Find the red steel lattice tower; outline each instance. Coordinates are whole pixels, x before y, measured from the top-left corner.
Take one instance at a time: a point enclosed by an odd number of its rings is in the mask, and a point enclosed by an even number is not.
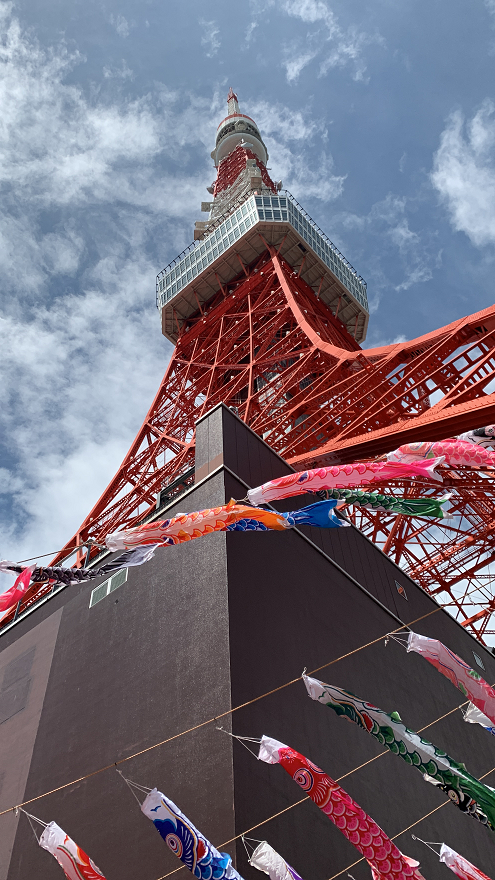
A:
[[[201,204],[209,219],[195,223],[194,243],[163,270],[157,278],[157,299],[164,334],[176,347],[158,392],[135,440],[113,480],[77,532],[53,562],[67,560],[77,545],[103,542],[107,532],[138,523],[194,479],[194,424],[203,413],[222,400],[297,469],[374,457],[409,441],[441,439],[495,421],[495,393],[490,393],[495,374],[495,306],[411,341],[375,349],[360,348],[366,336],[368,307],[365,282],[289,193],[271,179],[267,167],[268,154],[255,121],[240,112],[236,95],[230,89],[227,117],[220,123],[212,156],[217,170],[216,182],[208,189],[213,199]],[[432,526],[429,521],[360,510],[352,514],[357,525],[482,641],[495,630],[491,617],[495,609],[495,590],[491,587],[490,562],[495,559],[495,477],[488,472],[443,468],[444,484],[453,488],[453,520]],[[438,492],[438,484],[397,484],[397,490],[411,494]],[[85,558],[79,549],[75,565]]]

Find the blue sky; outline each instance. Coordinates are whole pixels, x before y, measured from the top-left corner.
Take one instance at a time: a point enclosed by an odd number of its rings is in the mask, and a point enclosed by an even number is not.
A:
[[[162,336],[154,301],[154,275],[192,240],[192,229],[215,173],[209,156],[230,84],[237,92],[242,110],[257,119],[269,151],[272,176],[285,184],[367,281],[372,312],[366,347],[411,338],[492,304],[495,263],[495,0],[402,0],[270,0],[161,3],[150,0],[102,3],[59,0],[0,2],[0,372],[0,556],[16,559],[57,550],[75,530],[112,477],[140,425],[166,367],[172,349]]]

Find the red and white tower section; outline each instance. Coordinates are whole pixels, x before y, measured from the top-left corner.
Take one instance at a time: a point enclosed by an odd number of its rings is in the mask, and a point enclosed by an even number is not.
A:
[[[361,342],[365,338],[369,315],[365,282],[290,194],[282,190],[282,182],[274,183],[267,169],[268,153],[256,123],[250,117],[240,113],[237,97],[231,89],[228,98],[228,115],[218,126],[215,147],[211,154],[217,170],[217,178],[212,186],[213,202],[202,202],[202,211],[209,211],[209,220],[196,222],[194,233],[197,244],[193,244],[162,271],[157,279],[157,305],[161,309],[163,334],[175,343],[188,320],[202,317],[200,313],[212,299],[270,248],[276,252],[278,258],[311,288],[316,298],[329,307],[355,341]]]
[[[295,199],[269,175],[267,150],[255,120],[239,111],[237,96],[230,90],[227,115],[219,125],[212,154],[217,173],[210,200],[200,206],[209,218],[196,223],[193,243],[158,274],[156,295],[164,334],[176,347],[157,394],[123,464],[91,512],[54,562],[68,562],[76,545],[103,543],[107,532],[135,525],[172,501],[194,478],[195,421],[220,401],[235,409],[239,416],[296,469],[373,458],[406,442],[442,439],[495,421],[495,394],[490,392],[495,376],[495,306],[411,341],[373,349],[363,349],[369,318],[366,283]],[[443,469],[444,484],[453,488],[453,519],[431,527],[431,521],[363,510],[352,515],[362,530],[482,641],[494,632],[495,592],[489,567],[495,560],[495,480],[491,473],[458,468]],[[438,487],[419,482],[395,487],[402,494],[438,494]],[[79,550],[74,564],[80,564],[86,554]]]

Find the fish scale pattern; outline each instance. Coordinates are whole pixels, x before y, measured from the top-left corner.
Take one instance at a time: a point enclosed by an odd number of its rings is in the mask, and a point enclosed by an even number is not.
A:
[[[371,817],[334,781],[323,771],[301,754],[287,747],[279,750],[279,762],[298,784],[365,858],[383,880],[418,880],[421,876],[407,861],[395,845]]]

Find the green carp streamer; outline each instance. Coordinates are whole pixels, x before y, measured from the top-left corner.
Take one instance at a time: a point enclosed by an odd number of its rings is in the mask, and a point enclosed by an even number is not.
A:
[[[333,709],[337,714],[353,722],[370,734],[382,745],[419,771],[427,781],[440,787],[454,804],[495,832],[495,790],[472,776],[463,763],[457,762],[444,751],[405,726],[396,712],[389,714],[345,690],[309,677],[303,673],[303,679],[310,697],[314,700]]]
[[[382,495],[377,492],[368,492],[356,489],[335,488],[319,493],[326,496],[326,499],[335,499],[344,501],[348,504],[353,504],[373,510],[413,516],[419,516],[441,518],[449,518],[444,506],[450,498],[450,494],[437,498],[424,497],[416,499],[399,496]]]

